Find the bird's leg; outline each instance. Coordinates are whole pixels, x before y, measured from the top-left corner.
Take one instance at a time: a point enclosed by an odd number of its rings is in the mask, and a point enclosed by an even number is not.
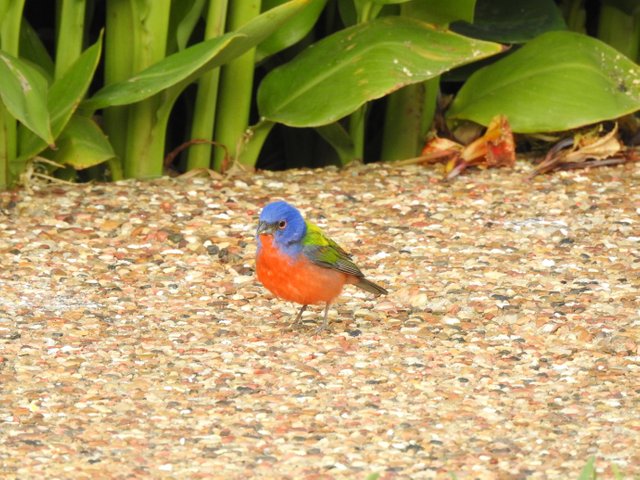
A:
[[[324,313],[323,322],[322,324],[316,331],[317,334],[322,332],[328,329],[329,324],[328,321],[328,313],[329,309],[331,303],[327,302]]]
[[[291,327],[298,325],[300,322],[301,324],[301,318],[303,313],[306,309],[309,306],[307,305],[303,305],[299,311],[291,325]]]

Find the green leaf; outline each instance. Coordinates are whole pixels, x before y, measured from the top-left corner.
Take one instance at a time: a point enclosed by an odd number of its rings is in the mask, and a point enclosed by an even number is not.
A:
[[[373,0],[373,3],[376,4],[388,5],[395,4],[400,4],[408,2],[412,0]]]
[[[242,51],[238,55],[258,45],[267,39],[280,29],[286,29],[291,22],[295,22],[297,17],[302,15],[306,15],[309,10],[313,11],[317,6],[316,4],[318,0],[290,0],[281,5],[264,12],[238,29],[236,33],[242,34],[245,36],[243,40],[240,44]]]
[[[173,32],[170,37],[168,50],[172,52],[185,49],[190,38],[197,23],[201,17],[205,4],[205,0],[183,0],[178,2],[172,2],[171,7],[171,13],[169,31]]]
[[[448,25],[452,22],[462,20],[473,23],[476,0],[413,0],[405,6],[403,11],[404,15],[413,17],[428,22],[435,23],[441,25]]]
[[[64,128],[85,95],[91,83],[101,55],[102,35],[96,43],[84,51],[65,73],[62,77],[56,80],[50,88],[48,102],[48,109],[51,120],[52,135],[57,138]],[[24,131],[20,139],[20,156],[24,158],[30,158],[47,147],[43,141],[28,131]]]
[[[357,16],[357,23],[361,23],[367,21],[375,19],[378,15],[383,7],[383,5],[377,4],[372,0],[352,0],[356,10]]]
[[[612,464],[611,467],[611,469],[613,473],[613,478],[616,480],[624,480],[624,476],[617,465],[616,464]]]
[[[72,115],[78,107],[82,99],[90,86],[100,59],[102,48],[102,34],[100,37],[92,46],[85,50],[60,79],[54,82],[50,89],[50,99],[48,103],[51,116],[52,129],[55,135],[60,133]]]
[[[631,15],[611,4],[604,1],[600,8],[598,16],[598,22],[597,37],[626,56],[637,61],[640,48],[640,16],[636,15]]]
[[[108,85],[100,90],[92,97],[83,103],[83,108],[93,110],[111,106],[131,104],[143,100],[179,83],[192,76],[206,67],[211,68],[220,64],[221,53],[231,44],[240,40],[239,35],[231,33],[202,42],[165,58],[127,80]]]
[[[83,107],[89,110],[94,110],[111,106],[131,104],[143,100],[171,87],[181,87],[189,83],[206,71],[228,62],[254,47],[278,29],[285,22],[303,9],[308,7],[313,0],[292,0],[281,6],[270,10],[260,15],[236,31],[200,43],[167,57],[127,80],[109,85],[97,92],[94,96],[83,103]]]
[[[81,170],[87,168],[100,164],[114,157],[115,154],[107,138],[93,120],[87,117],[78,115],[74,115],[68,123],[67,126],[60,136],[58,142],[58,148],[53,152],[52,160],[63,165],[68,165],[77,170]]]
[[[619,9],[625,13],[629,15],[634,15],[640,13],[640,3],[636,0],[603,0],[602,3]]]
[[[53,145],[54,141],[51,131],[47,103],[47,80],[40,72],[27,63],[0,50],[0,96],[8,112],[26,127],[48,143]]]
[[[49,79],[53,78],[55,67],[52,59],[38,34],[23,16],[20,29],[20,52],[19,57],[32,62],[36,65],[41,68],[47,78]]]
[[[578,480],[595,480],[596,478],[595,461],[595,457],[591,456],[583,468],[578,477]]]
[[[357,20],[357,14],[356,9],[352,0],[336,2],[337,4],[340,19],[345,26],[351,26],[355,24]]]
[[[474,23],[457,22],[451,25],[452,30],[464,35],[485,40],[507,43],[524,43],[546,32],[556,30],[563,30],[567,28],[558,8],[553,0],[477,0]]]
[[[259,62],[267,57],[276,53],[296,43],[308,34],[315,24],[326,4],[327,0],[312,0],[307,8],[302,12],[296,15],[281,28],[277,29],[274,33],[258,45],[256,53],[256,62]],[[285,0],[263,0],[262,7],[264,11],[269,10],[285,2]]]
[[[457,95],[448,113],[448,119],[467,119],[485,125],[496,115],[503,114],[507,116],[514,131],[524,133],[567,130],[589,124],[619,117],[637,111],[640,107],[640,67],[609,46],[596,39],[572,32],[557,31],[547,33],[530,42],[519,50],[472,75]]]
[[[291,62],[274,70],[263,80],[258,92],[258,102],[260,114],[270,120],[297,127],[326,125],[353,112],[368,101],[382,97],[405,86],[432,78],[456,66],[501,52],[501,45],[466,38],[410,18],[389,16],[343,30],[324,39],[308,48]]]

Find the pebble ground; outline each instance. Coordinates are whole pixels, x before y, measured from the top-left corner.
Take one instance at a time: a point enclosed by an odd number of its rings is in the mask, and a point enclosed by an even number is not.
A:
[[[614,465],[628,475],[640,475],[640,165],[557,173],[526,181],[529,165],[520,162],[515,170],[474,171],[446,184],[437,172],[419,167],[360,166],[343,170],[265,172],[214,179],[178,179],[69,186],[50,185],[0,195],[0,478],[18,478],[363,479],[378,473],[380,479],[477,478],[576,478],[589,457],[595,456],[599,475],[610,477]],[[323,310],[321,306],[306,311],[302,328],[287,328],[298,307],[273,298],[254,278],[255,229],[260,208],[273,199],[288,199],[346,249],[369,278],[389,289],[390,295],[376,299],[349,286],[330,312],[331,330],[314,335]]]

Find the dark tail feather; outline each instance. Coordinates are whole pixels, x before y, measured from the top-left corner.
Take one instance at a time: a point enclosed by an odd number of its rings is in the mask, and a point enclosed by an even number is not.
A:
[[[365,278],[358,278],[355,284],[358,287],[377,296],[382,295],[388,294],[388,291],[382,287],[370,281]]]

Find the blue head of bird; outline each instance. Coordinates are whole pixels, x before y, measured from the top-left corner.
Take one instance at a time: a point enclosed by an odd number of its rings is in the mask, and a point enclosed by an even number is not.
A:
[[[259,249],[261,245],[260,238],[261,235],[273,235],[274,243],[285,252],[293,254],[299,252],[301,248],[301,241],[306,233],[306,224],[301,214],[295,207],[284,201],[275,201],[265,206],[260,215],[257,231],[258,245]]]

